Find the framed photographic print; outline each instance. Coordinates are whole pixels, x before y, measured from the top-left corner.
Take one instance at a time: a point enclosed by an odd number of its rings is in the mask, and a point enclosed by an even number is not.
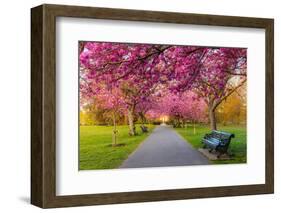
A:
[[[58,5],[42,5],[31,9],[31,115],[31,203],[42,208],[170,200],[273,193],[274,188],[274,19],[191,14]]]

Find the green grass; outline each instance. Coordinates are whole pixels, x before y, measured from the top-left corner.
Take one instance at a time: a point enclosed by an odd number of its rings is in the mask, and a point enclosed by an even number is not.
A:
[[[226,126],[222,126],[218,125],[218,130],[229,132],[235,134],[235,138],[232,138],[231,141],[228,151],[232,155],[232,159],[228,160],[214,160],[213,162],[217,164],[241,163],[246,163],[246,152],[247,148],[246,141],[246,127],[244,126],[232,125]],[[202,148],[202,144],[201,141],[205,134],[211,132],[209,126],[201,125],[196,125],[196,134],[193,134],[193,126],[189,126],[186,128],[176,128],[175,130],[184,138],[195,148],[198,149],[198,148]]]
[[[118,133],[117,138],[117,143],[121,146],[111,146],[112,142],[112,134],[113,126],[80,126],[80,150],[79,169],[82,170],[105,169],[110,169],[117,168],[121,165],[124,160],[128,158],[129,154],[133,152],[138,146],[150,133],[154,126],[150,125],[146,125],[149,127],[149,133],[141,133],[141,128],[137,125],[136,129],[139,135],[133,136],[128,136],[128,126],[117,126]]]

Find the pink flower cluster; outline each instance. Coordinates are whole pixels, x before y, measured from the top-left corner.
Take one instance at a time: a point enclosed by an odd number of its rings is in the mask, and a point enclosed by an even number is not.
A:
[[[119,112],[124,112],[128,109],[132,108],[135,112],[139,111],[144,112],[151,117],[159,116],[161,114],[172,116],[178,115],[193,120],[202,121],[206,119],[205,112],[211,99],[213,102],[222,98],[230,88],[229,85],[229,80],[235,76],[238,81],[246,78],[247,52],[246,48],[226,48],[187,46],[167,45],[139,44],[112,43],[106,42],[83,42],[83,48],[80,53],[80,100],[86,101],[96,97],[104,102],[100,107],[113,108],[118,108]]]

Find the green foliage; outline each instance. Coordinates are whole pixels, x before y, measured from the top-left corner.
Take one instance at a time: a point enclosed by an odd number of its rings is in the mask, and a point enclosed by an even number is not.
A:
[[[84,107],[85,108],[84,111],[80,110],[80,125],[84,126],[101,125],[113,125],[113,112],[110,110],[104,109],[99,107],[95,105],[90,106]],[[120,125],[124,125],[127,123],[126,119],[124,115],[120,113],[117,113],[116,116],[116,123]]]
[[[142,133],[138,124],[137,127],[138,135],[134,136],[128,136],[128,126],[118,126],[117,143],[119,146],[112,147],[112,134],[113,126],[80,126],[80,149],[79,170],[105,169],[111,169],[118,168],[122,163],[122,162],[128,158],[129,154],[133,152],[138,146],[149,134],[149,133]],[[151,132],[154,127],[153,125],[147,125],[149,129],[149,132]]]
[[[246,139],[246,127],[241,125],[220,126],[219,124],[218,129],[219,130],[234,133],[236,138],[232,138],[231,141],[230,146],[228,150],[230,154],[233,154],[233,159],[229,160],[217,160],[213,161],[214,163],[219,164],[241,163],[246,163],[246,152],[247,148]],[[195,148],[198,149],[198,148],[202,148],[202,144],[201,141],[205,134],[211,132],[209,128],[209,126],[201,125],[197,125],[196,128],[196,134],[193,134],[193,126],[190,125],[186,127],[188,128],[176,128],[175,130],[184,138]]]
[[[246,95],[246,85],[245,85],[230,96],[224,101],[222,102],[218,108],[216,113],[218,122],[224,124],[224,125],[231,124],[245,124],[247,115],[246,114],[247,110]]]
[[[80,122],[80,125],[84,126],[85,125],[94,125],[93,118],[94,115],[92,113],[88,113],[86,112],[80,111],[80,120],[79,118]]]

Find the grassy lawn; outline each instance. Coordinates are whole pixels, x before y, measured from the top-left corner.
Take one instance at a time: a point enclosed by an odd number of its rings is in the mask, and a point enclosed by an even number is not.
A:
[[[80,126],[80,159],[79,170],[105,169],[109,169],[118,168],[122,163],[137,147],[149,134],[149,133],[142,133],[140,128],[137,124],[136,129],[139,135],[135,136],[128,136],[128,126],[118,126],[117,143],[121,145],[119,146],[112,147],[112,126]],[[145,125],[149,127],[149,132],[155,127],[151,125]]]
[[[231,141],[228,151],[229,151],[229,153],[233,154],[233,159],[229,160],[216,160],[212,162],[219,164],[234,163],[246,163],[246,127],[244,126],[232,125],[226,126],[222,126],[218,125],[218,130],[233,133],[235,134],[235,138],[232,138]],[[188,128],[177,128],[175,129],[180,135],[193,145],[194,148],[199,149],[197,148],[202,148],[202,144],[201,141],[204,135],[211,132],[209,126],[200,125],[196,125],[196,134],[193,134],[193,127],[191,126],[186,127]]]

